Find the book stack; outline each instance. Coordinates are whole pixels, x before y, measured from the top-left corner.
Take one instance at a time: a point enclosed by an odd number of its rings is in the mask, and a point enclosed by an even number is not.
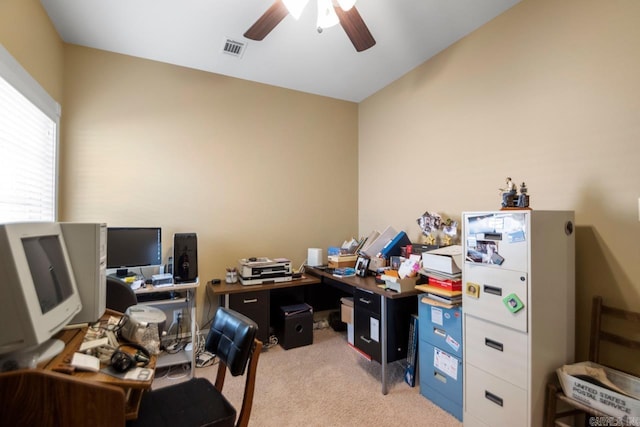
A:
[[[366,237],[359,240],[352,238],[351,240],[343,242],[342,247],[328,247],[328,267],[332,268],[355,267],[358,257],[358,252],[366,241]]]
[[[340,254],[336,255],[328,255],[328,268],[334,268],[355,267],[357,260],[358,256],[354,254]]]
[[[344,267],[340,268],[335,268],[333,272],[333,276],[340,277],[352,277],[356,275],[356,272],[354,268],[350,267]]]
[[[462,281],[461,277],[459,278],[449,278],[439,277],[436,275],[427,275],[428,279],[428,284],[434,286],[441,288],[445,290],[454,291],[462,291]]]
[[[428,277],[428,289],[424,289],[427,293],[426,297],[450,307],[461,304],[462,300],[462,274],[460,266],[462,262],[462,247],[458,245],[451,245],[422,253],[422,267],[419,273]]]
[[[462,290],[453,291],[444,289],[440,287],[427,284],[414,286],[415,288],[424,292],[425,292],[425,297],[435,303],[432,305],[440,305],[447,308],[451,308],[462,304]]]

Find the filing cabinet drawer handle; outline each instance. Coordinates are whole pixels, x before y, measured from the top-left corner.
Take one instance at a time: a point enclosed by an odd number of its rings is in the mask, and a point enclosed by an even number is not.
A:
[[[502,296],[502,289],[500,288],[487,285],[484,285],[484,292],[487,293],[499,296]]]
[[[245,299],[242,301],[246,304],[250,303],[254,303],[258,302],[258,299],[256,298],[252,299]]]
[[[434,371],[434,375],[435,379],[439,380],[440,381],[445,384],[447,383],[447,381],[446,377],[438,372]]]
[[[372,301],[367,299],[361,298],[359,298],[359,301],[366,304],[371,304]]]
[[[490,392],[485,390],[485,398],[498,405],[502,407],[503,405],[503,399],[494,394]]]
[[[498,240],[502,240],[502,233],[498,233],[486,232],[483,237],[484,240],[491,240],[495,241]]]
[[[360,336],[360,339],[368,344],[370,344],[372,341],[371,340],[366,338],[362,336]]]
[[[504,347],[503,344],[485,337],[485,345],[494,349],[502,352]]]
[[[446,332],[444,330],[434,327],[433,330],[434,334],[438,335],[442,337],[446,337]]]

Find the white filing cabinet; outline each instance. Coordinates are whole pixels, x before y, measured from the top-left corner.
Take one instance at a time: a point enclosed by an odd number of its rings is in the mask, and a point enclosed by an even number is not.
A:
[[[464,400],[464,426],[539,426],[543,424],[543,412],[546,384],[555,374],[555,369],[574,360],[575,299],[575,236],[573,211],[502,210],[493,212],[463,212],[463,244],[465,259],[463,270]]]

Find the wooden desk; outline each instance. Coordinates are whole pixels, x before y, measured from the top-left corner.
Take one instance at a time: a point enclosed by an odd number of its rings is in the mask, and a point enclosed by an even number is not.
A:
[[[223,283],[214,284],[210,284],[211,288],[215,294],[222,295],[251,292],[249,291],[280,289],[317,284],[321,282],[318,278],[311,276],[304,276],[301,278],[285,282],[273,283],[268,283],[256,285],[243,285],[239,282],[232,284]]]
[[[385,290],[377,285],[373,276],[361,277],[357,276],[342,278],[334,276],[330,273],[318,268],[306,267],[306,272],[322,279],[323,283],[339,288],[348,293],[354,295],[354,317],[356,323],[361,319],[367,319],[370,313],[359,309],[358,303],[355,299],[355,295],[362,295],[360,290],[379,296],[380,309],[379,313],[380,317],[380,354],[382,394],[386,395],[388,391],[387,384],[387,364],[406,356],[408,341],[408,332],[410,315],[417,312],[417,295],[422,293],[416,289],[400,293]],[[392,341],[395,354],[390,358],[389,351],[389,329],[393,330],[395,334]],[[354,345],[358,348],[358,338],[366,342],[367,338],[358,335],[358,325],[354,325]],[[367,354],[366,348],[362,350]]]
[[[57,334],[56,338],[60,339],[65,343],[65,347],[63,351],[49,361],[37,366],[41,369],[50,370],[69,374],[73,376],[87,381],[98,382],[120,387],[125,391],[126,405],[125,413],[126,419],[133,419],[137,418],[140,401],[144,390],[150,389],[153,379],[153,374],[148,380],[128,380],[115,377],[102,372],[94,372],[78,371],[70,364],[73,355],[79,348],[83,341],[88,327],[79,328],[64,330]],[[119,317],[123,314],[108,309],[102,319],[106,320],[111,316],[115,316]],[[152,354],[151,360],[147,367],[154,370],[156,363],[156,356]],[[107,365],[101,365],[102,369]]]
[[[303,276],[302,278],[285,282],[258,284],[260,285],[243,285],[239,283],[231,284],[222,283],[216,284],[209,284],[213,293],[219,297],[219,304],[224,307],[233,309],[247,316],[253,320],[258,324],[258,334],[257,338],[264,343],[268,343],[270,335],[272,303],[271,294],[273,292],[277,293],[281,290],[307,286],[312,285],[318,285],[322,282],[316,277]]]
[[[344,295],[354,295],[361,290],[380,297],[380,353],[382,393],[387,395],[387,364],[405,356],[408,343],[408,335],[409,321],[411,313],[417,313],[417,296],[423,292],[416,290],[398,293],[380,288],[372,276],[363,278],[358,276],[345,278],[336,277],[320,269],[306,266],[304,279],[296,281],[258,285],[222,284],[209,285],[215,294],[223,297],[222,305],[230,308],[230,295],[254,293],[250,301],[260,305],[259,296],[263,291],[267,291],[309,285],[316,285],[321,283],[339,289]],[[269,325],[269,303],[268,298],[259,311],[265,314],[253,312],[243,312],[265,329],[264,324]],[[397,351],[390,357],[388,349],[390,323],[393,324],[394,335],[391,341],[403,347],[401,351]]]

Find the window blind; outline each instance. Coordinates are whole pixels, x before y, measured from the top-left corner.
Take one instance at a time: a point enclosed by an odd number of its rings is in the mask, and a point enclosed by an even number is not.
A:
[[[19,64],[4,48],[0,45],[0,222],[53,221],[57,219],[57,164],[59,115],[60,107]]]

